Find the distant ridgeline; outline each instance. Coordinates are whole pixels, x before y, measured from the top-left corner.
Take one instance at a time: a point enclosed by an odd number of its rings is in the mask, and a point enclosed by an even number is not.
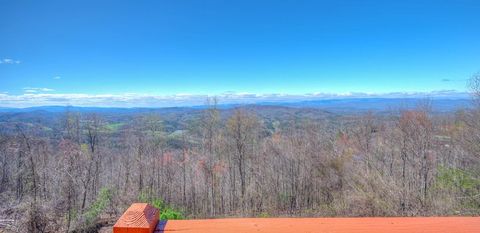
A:
[[[471,107],[472,103],[470,97],[442,98],[342,98],[317,100],[297,101],[261,102],[250,104],[219,104],[217,108],[224,109],[229,109],[244,106],[250,107],[257,106],[269,106],[303,108],[316,108],[327,111],[337,113],[352,113],[368,111],[380,112],[404,109],[410,109],[415,108],[419,105],[429,104],[433,111],[440,112],[446,112],[455,111],[459,109]],[[146,108],[99,107],[56,106],[46,106],[22,108],[12,108],[0,107],[0,112],[29,112],[36,111],[59,112],[71,111],[76,112],[118,113],[132,113],[158,111],[164,113],[175,113],[207,108],[209,106],[199,105],[200,106],[180,107]]]
[[[333,121],[338,121],[340,116],[344,116],[370,113],[388,116],[397,115],[402,111],[427,106],[432,114],[447,114],[471,107],[472,103],[471,99],[465,98],[435,98],[431,99],[415,98],[350,98],[317,100],[297,102],[267,102],[243,105],[237,104],[222,104],[217,106],[220,113],[221,118],[226,119],[238,107],[254,113],[272,127],[275,122],[282,123],[290,120],[294,116],[299,119],[307,119],[314,120],[329,119]],[[85,116],[94,114],[100,116],[109,130],[113,133],[123,125],[130,123],[141,114],[157,114],[161,117],[165,131],[171,133],[183,129],[186,123],[200,118],[203,112],[208,106],[151,108],[126,108],[59,106],[39,106],[41,107],[17,108],[0,108],[0,132],[12,132],[20,126],[31,127],[35,125],[46,132],[52,132],[61,128],[61,122],[67,113],[77,113]]]

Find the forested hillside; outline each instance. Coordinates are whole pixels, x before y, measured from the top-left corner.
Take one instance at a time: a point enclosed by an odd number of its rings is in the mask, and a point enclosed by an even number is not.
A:
[[[1,114],[0,155],[0,221],[0,227],[21,231],[59,232],[92,230],[112,218],[116,219],[131,202],[149,202],[162,209],[165,218],[213,218],[231,216],[420,216],[443,215],[480,215],[480,108],[468,109],[440,114],[433,113],[428,102],[421,102],[413,109],[396,109],[386,113],[364,112],[353,114],[335,114],[318,109],[274,106],[251,106],[219,109],[213,98],[204,109],[118,112],[79,112],[72,110],[61,112],[27,112],[5,113]]]

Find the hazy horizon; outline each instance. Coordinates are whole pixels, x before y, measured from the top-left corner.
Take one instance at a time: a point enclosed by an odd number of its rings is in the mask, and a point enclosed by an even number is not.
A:
[[[277,94],[264,94],[260,95],[251,93],[225,93],[218,95],[206,95],[182,94],[166,96],[154,95],[128,94],[120,95],[96,95],[74,94],[25,94],[17,96],[13,96],[6,94],[0,94],[0,107],[9,108],[21,108],[51,106],[99,107],[130,108],[141,107],[148,108],[171,107],[188,107],[204,105],[208,99],[216,98],[219,104],[250,104],[273,103],[291,103],[309,101],[336,100],[361,99],[371,99],[375,98],[386,99],[469,99],[472,97],[466,92],[458,92],[450,90],[425,93],[419,92],[412,92],[408,93],[404,92],[384,93],[379,94],[375,93],[343,93],[339,94],[331,93],[312,93],[301,95]]]

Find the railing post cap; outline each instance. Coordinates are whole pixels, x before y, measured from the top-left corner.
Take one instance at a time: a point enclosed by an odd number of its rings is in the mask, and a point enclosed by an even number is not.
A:
[[[150,205],[146,203],[133,203],[125,212],[119,219],[116,223],[113,228],[113,233],[153,233],[159,220],[159,210]]]

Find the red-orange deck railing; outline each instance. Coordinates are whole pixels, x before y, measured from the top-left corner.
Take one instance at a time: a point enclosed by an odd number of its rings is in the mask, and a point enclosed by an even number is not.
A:
[[[114,227],[113,233],[159,233],[163,232],[194,233],[480,233],[480,217],[406,217],[366,218],[241,218],[219,219],[193,220],[178,220],[158,221],[158,211],[152,207],[146,204],[133,204],[118,221]]]

